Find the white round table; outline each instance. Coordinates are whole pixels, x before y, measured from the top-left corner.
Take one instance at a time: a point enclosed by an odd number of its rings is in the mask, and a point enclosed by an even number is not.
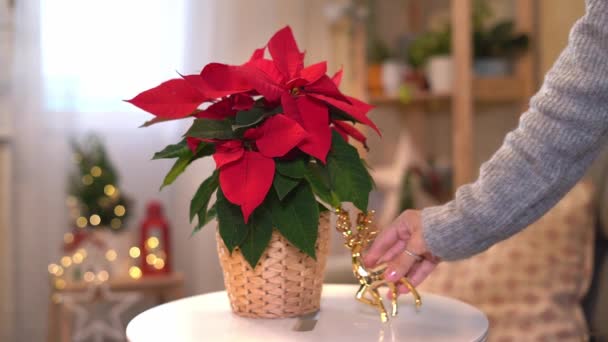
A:
[[[265,342],[286,341],[422,341],[478,342],[486,340],[489,324],[485,314],[472,306],[453,299],[427,293],[421,293],[423,304],[419,311],[414,308],[412,296],[401,296],[399,302],[399,315],[386,324],[381,323],[380,318],[376,310],[354,299],[354,295],[358,287],[354,285],[325,285],[322,296],[321,309],[316,318],[317,322],[311,331],[297,331],[293,328],[300,323],[297,318],[285,319],[255,319],[243,318],[232,314],[226,293],[222,291],[186,298],[152,308],[135,317],[128,325],[126,330],[128,341],[133,342],[176,341],[185,342],[198,341],[261,341]]]

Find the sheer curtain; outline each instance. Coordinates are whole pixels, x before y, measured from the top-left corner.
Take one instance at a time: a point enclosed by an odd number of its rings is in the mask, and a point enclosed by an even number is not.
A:
[[[187,220],[189,200],[201,181],[215,167],[211,161],[197,163],[173,186],[158,194],[158,186],[171,162],[149,161],[152,153],[178,140],[187,123],[170,123],[139,130],[135,128],[150,117],[120,101],[176,75],[175,71],[192,74],[213,59],[237,64],[245,60],[254,48],[260,47],[275,30],[290,23],[299,41],[315,59],[326,57],[327,42],[323,40],[321,7],[326,0],[298,1],[264,0],[108,0],[104,1],[44,0],[17,0],[16,33],[12,80],[15,126],[15,151],[13,179],[14,228],[12,236],[14,251],[12,260],[15,313],[14,317],[16,341],[40,341],[46,338],[49,289],[46,269],[48,264],[57,260],[62,237],[69,227],[64,203],[66,177],[71,161],[68,139],[94,130],[102,136],[121,176],[121,186],[135,201],[136,208],[130,223],[131,229],[137,229],[146,200],[160,198],[165,204],[172,227],[175,269],[185,272],[187,293],[194,294],[222,288],[222,279],[215,248],[214,227],[208,227],[190,239],[191,225]],[[314,40],[308,28],[314,27]]]
[[[65,207],[66,176],[72,162],[68,142],[70,137],[77,137],[93,131],[102,136],[122,178],[122,189],[136,201],[135,212],[130,223],[132,229],[137,226],[142,208],[148,199],[159,198],[170,207],[172,196],[171,191],[157,193],[157,186],[167,168],[166,164],[148,162],[154,151],[179,138],[177,124],[162,125],[145,130],[136,128],[149,117],[120,101],[183,71],[184,64],[187,0],[72,1],[66,0],[18,0],[15,15],[16,32],[12,80],[15,126],[15,145],[13,194],[14,214],[13,247],[14,336],[16,341],[41,341],[46,338],[49,292],[46,265],[58,259],[63,235],[70,228]],[[200,35],[198,43],[204,46],[210,43],[206,35]]]

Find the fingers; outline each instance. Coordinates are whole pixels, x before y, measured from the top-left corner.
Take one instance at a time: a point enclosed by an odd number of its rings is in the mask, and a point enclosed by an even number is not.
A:
[[[381,256],[377,262],[377,264],[381,264],[385,262],[387,262],[395,258],[401,254],[402,254],[405,249],[406,245],[406,242],[401,240],[397,240],[392,247]]]
[[[386,261],[392,259],[403,251],[408,242],[411,235],[410,230],[411,225],[408,221],[408,218],[413,215],[412,211],[405,211],[387,227],[383,230],[375,240],[370,248],[364,258],[365,265],[369,267],[377,265],[381,260]]]
[[[392,260],[389,264],[386,270],[384,275],[386,280],[393,282],[399,281],[403,277],[407,274],[415,263],[417,259],[407,254],[401,254]]]
[[[399,241],[399,237],[395,226],[391,225],[382,231],[374,241],[364,257],[364,261],[366,266],[370,267],[376,265],[381,257],[388,251],[391,250],[395,243]]]
[[[415,264],[407,275],[409,282],[415,287],[421,284],[430,274],[436,267],[438,263],[428,260],[423,260],[422,262]],[[401,283],[399,286],[399,293],[404,294],[409,292],[408,288]]]

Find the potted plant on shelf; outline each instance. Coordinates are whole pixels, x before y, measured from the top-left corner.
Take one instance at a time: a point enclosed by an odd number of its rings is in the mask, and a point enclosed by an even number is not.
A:
[[[474,70],[477,76],[488,77],[505,76],[512,73],[512,63],[515,57],[524,52],[528,48],[529,42],[529,37],[525,34],[516,34],[513,20],[507,20],[499,22],[488,28],[487,21],[492,18],[493,13],[489,4],[486,0],[475,0],[474,4],[472,21],[473,25]]]
[[[388,46],[383,41],[378,38],[374,38],[369,41],[367,48],[367,60],[368,64],[367,69],[367,82],[368,90],[372,96],[378,96],[383,94],[384,90],[383,77],[384,77],[383,68],[385,62],[389,60],[390,56],[390,52]]]
[[[437,31],[430,31],[421,35],[410,44],[408,51],[408,62],[413,68],[418,69],[425,68],[426,75],[428,80],[431,92],[436,93],[450,93],[452,89],[453,69],[453,60],[451,54],[451,30],[447,25],[444,29]]]
[[[528,48],[529,42],[529,37],[525,34],[519,34],[515,33],[515,26],[513,21],[504,21],[498,23],[488,30],[481,29],[475,30],[473,39],[475,60],[474,67],[475,73],[479,76],[505,76],[512,73],[512,63],[514,59]]]
[[[216,170],[202,182],[191,201],[190,218],[197,218],[196,232],[212,219],[218,219],[217,244],[224,275],[224,280],[233,311],[239,315],[251,317],[290,317],[318,310],[329,241],[329,208],[338,208],[342,201],[352,202],[359,209],[366,210],[373,181],[357,152],[347,141],[351,137],[364,143],[366,138],[353,124],[360,123],[379,131],[367,115],[372,106],[339,92],[342,71],[329,78],[325,61],[304,68],[304,54],[299,50],[290,28],[286,27],[276,33],[265,47],[255,50],[250,59],[242,65],[208,64],[200,73],[170,80],[140,94],[128,102],[156,116],[148,125],[167,120],[194,119],[191,127],[185,132],[183,140],[155,154],[154,159],[171,158],[177,160],[163,182],[163,186],[171,184],[194,160],[210,156],[216,161]],[[217,200],[210,207],[211,197],[215,192]],[[271,58],[264,57],[267,49]]]

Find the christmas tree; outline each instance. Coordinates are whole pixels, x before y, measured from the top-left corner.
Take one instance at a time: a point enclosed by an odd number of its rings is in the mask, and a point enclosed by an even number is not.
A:
[[[129,212],[128,207],[129,201],[122,193],[118,185],[119,181],[118,176],[108,157],[101,140],[95,136],[89,136],[82,144],[72,141],[73,157],[76,168],[69,176],[69,195],[67,199],[67,203],[72,221],[76,227],[84,229],[109,228],[114,231],[119,231],[123,229]]]

